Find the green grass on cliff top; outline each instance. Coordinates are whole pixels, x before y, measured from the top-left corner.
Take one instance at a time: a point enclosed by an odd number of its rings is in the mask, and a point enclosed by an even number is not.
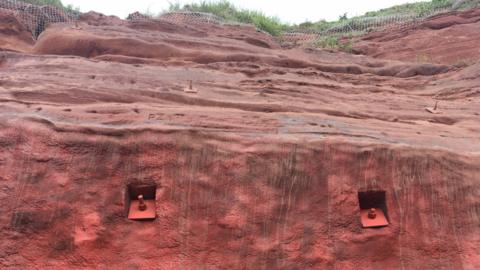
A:
[[[230,22],[242,23],[255,25],[257,28],[276,36],[287,30],[313,30],[322,31],[335,26],[343,24],[348,20],[357,19],[365,17],[377,17],[401,14],[415,14],[419,15],[426,14],[434,10],[451,7],[456,0],[435,0],[413,3],[409,3],[395,6],[381,10],[368,12],[364,15],[353,18],[348,18],[348,14],[339,17],[337,21],[328,22],[324,20],[320,20],[315,22],[306,22],[296,25],[284,23],[277,17],[268,16],[259,11],[243,9],[238,8],[227,0],[221,0],[219,1],[204,1],[197,3],[182,5],[178,4],[170,4],[169,11],[186,11],[210,13]],[[70,5],[66,6],[59,0],[22,0],[25,2],[43,5],[51,5],[72,11],[77,10]],[[480,5],[480,0],[468,0],[461,7],[466,8]]]
[[[49,5],[64,9],[64,10],[69,11],[78,12],[79,10],[79,9],[74,7],[71,5],[64,5],[61,0],[22,0],[20,1],[24,2],[37,5]]]
[[[282,22],[279,18],[268,16],[261,12],[243,9],[238,8],[227,0],[221,0],[219,1],[203,1],[199,3],[187,4],[188,5],[172,4],[170,6],[169,11],[187,11],[211,13],[228,21],[251,24],[255,25],[258,28],[273,35],[278,35],[287,30],[291,30],[304,29],[322,31],[327,29],[344,23],[349,20],[367,17],[377,17],[394,15],[399,14],[410,14],[423,15],[439,9],[448,8],[452,6],[455,0],[435,0],[413,3],[409,3],[395,6],[381,10],[368,12],[364,15],[353,18],[348,18],[348,14],[339,17],[337,21],[328,22],[324,20],[320,20],[316,22],[306,22],[296,25],[287,24]],[[480,0],[469,0],[464,3],[462,7],[466,8],[480,5]]]

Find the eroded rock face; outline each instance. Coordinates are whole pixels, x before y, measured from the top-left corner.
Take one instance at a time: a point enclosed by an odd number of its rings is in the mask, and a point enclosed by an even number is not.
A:
[[[133,131],[114,137],[93,133],[58,133],[43,124],[25,121],[30,130],[18,132],[11,129],[3,129],[1,136],[5,151],[1,157],[12,161],[2,165],[4,190],[1,197],[2,205],[11,210],[0,219],[3,225],[1,249],[19,253],[14,256],[6,256],[5,264],[29,265],[22,256],[35,256],[35,264],[62,267],[139,267],[156,268],[160,259],[166,268],[197,267],[246,269],[307,268],[377,269],[382,268],[398,269],[405,267],[468,269],[477,266],[478,222],[477,188],[479,159],[441,151],[375,146],[357,146],[332,140],[306,144],[253,141],[226,137],[228,144],[206,135],[177,131],[174,135],[156,131]],[[122,194],[128,182],[155,179],[158,185],[157,206],[158,218],[153,222],[139,223],[126,220]],[[362,229],[359,223],[357,191],[366,187],[380,188],[386,191],[390,226],[380,229]],[[18,135],[15,142],[4,142],[13,134]],[[11,197],[21,197],[23,201],[18,202]]]
[[[158,21],[122,22],[92,13],[84,16],[79,28],[56,25],[47,28],[33,48],[1,53],[0,68],[0,267],[6,269],[93,268],[138,269],[480,269],[479,203],[480,155],[480,64],[460,68],[444,64],[422,64],[310,49],[281,50],[274,39],[250,28],[214,25],[181,25]],[[157,220],[137,223],[126,218],[125,186],[133,183],[153,183],[157,185],[156,202]],[[358,191],[371,189],[385,191],[389,226],[377,229],[363,229],[360,222]],[[440,114],[431,114],[424,109],[433,106],[438,99]],[[185,93],[191,79],[196,93]]]
[[[48,5],[42,6],[32,4],[21,1],[17,1],[3,0],[0,4],[0,12],[6,12],[15,15],[16,23],[30,32],[30,37],[35,40],[49,25],[57,23],[66,23],[71,22],[76,15],[75,13],[66,11],[57,7]],[[0,17],[5,21],[6,17],[3,13]]]
[[[402,61],[428,63],[447,64],[461,66],[470,65],[480,60],[478,48],[480,37],[478,30],[480,26],[480,9],[471,9],[473,10],[453,12],[437,16],[423,22],[415,29],[405,29],[401,31],[389,31],[373,33],[365,36],[356,41],[354,46],[356,51],[376,58],[389,59],[394,59]]]
[[[28,27],[10,10],[4,9],[0,9],[0,47],[4,50],[16,51],[15,50],[27,51],[31,50],[31,49],[34,44],[31,31],[29,31]]]

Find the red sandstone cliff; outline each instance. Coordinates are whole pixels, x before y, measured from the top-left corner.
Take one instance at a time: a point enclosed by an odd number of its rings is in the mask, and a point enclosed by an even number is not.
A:
[[[480,63],[473,61],[460,66],[452,64],[457,57],[478,60],[479,10],[440,17],[415,30],[399,33],[377,33],[358,41],[360,55],[327,52],[316,49],[281,49],[274,39],[247,27],[175,24],[164,22],[129,22],[92,13],[84,16],[79,30],[67,25],[51,25],[34,43],[13,15],[0,12],[0,166],[0,269],[480,269],[480,219]],[[124,194],[127,184],[140,182],[157,184],[157,220],[150,222],[137,222],[126,219]],[[359,218],[358,190],[377,189],[385,191],[390,226],[378,229],[362,229]],[[436,62],[413,61],[415,54],[427,51]],[[429,114],[424,108],[432,106],[438,99],[441,114]],[[466,18],[459,23],[444,23],[442,27],[431,27],[452,18]],[[198,94],[184,93],[190,79]]]

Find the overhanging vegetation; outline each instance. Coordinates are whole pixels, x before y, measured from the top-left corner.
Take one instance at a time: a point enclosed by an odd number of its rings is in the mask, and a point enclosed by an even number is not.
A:
[[[261,12],[236,8],[236,6],[226,0],[220,1],[203,1],[199,3],[188,4],[183,6],[179,4],[171,4],[168,11],[187,11],[211,13],[228,21],[251,24],[255,25],[258,28],[273,35],[279,35],[282,31],[291,30],[310,30],[323,31],[336,26],[342,25],[351,20],[356,20],[368,17],[378,17],[395,15],[410,14],[421,16],[440,9],[451,7],[456,0],[435,0],[423,2],[411,3],[403,4],[380,10],[368,12],[364,15],[351,18],[348,18],[348,14],[341,15],[338,20],[329,22],[325,20],[321,20],[314,22],[305,22],[297,25],[293,25],[281,22],[280,18],[268,16]],[[461,8],[469,8],[479,5],[480,0],[469,0],[462,4]]]
[[[75,7],[72,5],[64,5],[61,0],[21,0],[21,1],[32,4],[41,5],[49,5],[57,7],[63,9],[67,11],[78,12],[79,9]]]

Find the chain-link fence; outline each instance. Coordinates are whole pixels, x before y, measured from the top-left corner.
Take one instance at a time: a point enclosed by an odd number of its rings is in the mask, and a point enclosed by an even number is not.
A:
[[[377,31],[414,28],[415,27],[422,22],[437,15],[447,13],[453,10],[450,8],[442,8],[420,14],[411,13],[407,14],[399,14],[371,17],[363,17],[348,19],[324,30],[315,30],[309,29],[289,31],[286,32],[280,37],[281,41],[285,42],[306,43],[313,42],[324,37],[332,36],[336,36],[340,37],[345,36],[355,36]]]
[[[331,27],[322,30],[297,28],[296,30],[285,31],[279,35],[278,40],[284,44],[289,43],[302,44],[315,42],[322,38],[334,36],[339,37],[360,35],[372,32],[390,29],[405,29],[414,28],[423,21],[437,15],[447,13],[453,11],[452,7],[448,6],[435,9],[429,12],[397,14],[371,17],[361,17],[349,19],[340,22]],[[144,15],[136,13],[137,16],[129,16],[129,20],[161,20],[176,23],[181,23],[191,25],[205,24],[228,25],[246,25],[236,22],[230,22],[212,14],[197,12],[169,12],[156,17]],[[257,29],[259,31],[267,33]]]
[[[127,20],[134,21],[166,21],[171,23],[180,24],[196,25],[201,24],[222,24],[225,22],[221,18],[212,14],[207,13],[195,12],[171,12],[163,14],[157,17],[144,14],[137,12],[130,14],[127,18]]]
[[[322,38],[332,36],[353,36],[381,30],[400,28],[408,29],[416,26],[423,21],[436,15],[453,11],[453,7],[444,7],[427,12],[419,13],[399,14],[371,17],[363,17],[348,19],[340,22],[329,28],[321,30],[309,29],[298,29],[283,32],[278,38],[281,43],[308,43],[315,42]],[[3,9],[14,13],[17,18],[31,31],[34,38],[37,38],[44,29],[51,23],[72,23],[78,19],[79,13],[52,6],[42,6],[30,4],[17,0],[0,0],[0,11]],[[246,25],[241,23],[228,21],[212,14],[199,12],[170,12],[154,17],[135,12],[129,15],[127,19],[131,21],[136,21],[143,20],[154,21],[158,20],[178,24],[184,24],[192,26],[203,24],[226,25]],[[466,0],[461,2],[469,2]],[[459,7],[454,6],[455,9]]]
[[[200,12],[181,11],[176,11],[174,12],[170,12],[164,13],[159,16],[153,16],[142,14],[138,12],[133,13],[128,16],[127,19],[133,21],[163,21],[178,24],[184,24],[193,26],[202,24],[206,24],[234,26],[244,26],[253,27],[253,25],[232,21],[228,21],[220,17],[213,14]],[[267,32],[257,29],[257,31],[262,32],[269,35]]]
[[[56,23],[70,23],[75,21],[79,14],[74,12],[70,12],[58,7],[47,5],[42,6],[26,3],[22,1],[12,0],[0,0],[0,12],[12,12],[18,20],[31,32],[34,39],[36,39],[46,28],[49,24]]]
[[[171,13],[166,13],[159,17],[159,19],[167,21],[174,23],[193,24],[193,25],[202,23],[205,24],[222,24],[225,22],[221,18],[212,14],[207,13],[195,12],[169,12]]]

